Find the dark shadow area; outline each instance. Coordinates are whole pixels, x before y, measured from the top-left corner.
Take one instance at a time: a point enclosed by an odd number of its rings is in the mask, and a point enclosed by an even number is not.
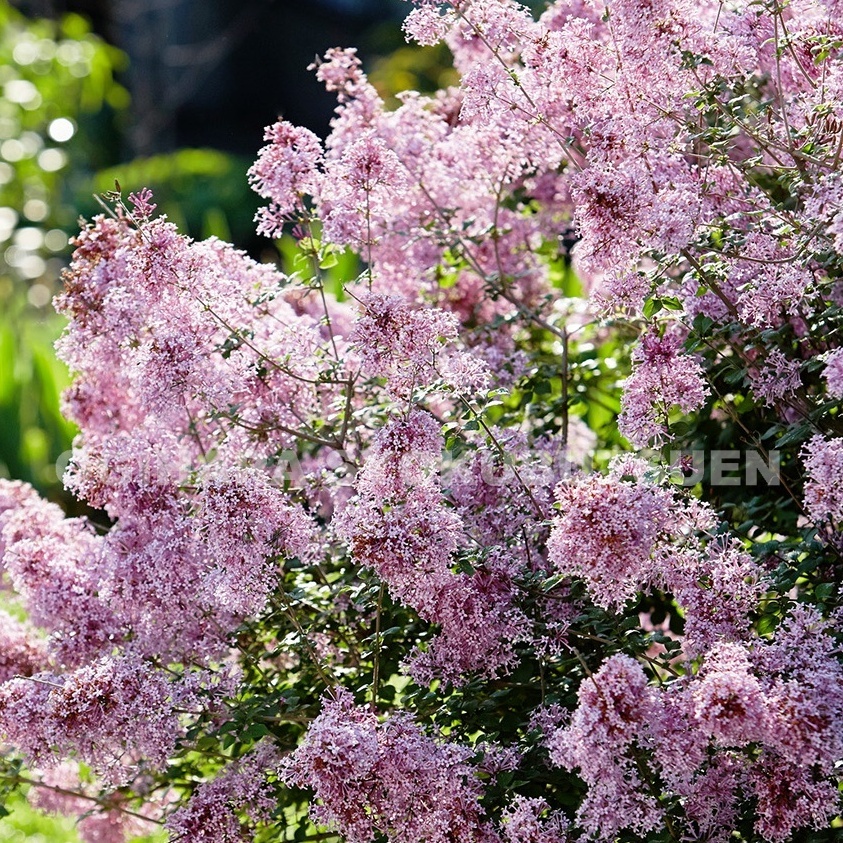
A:
[[[332,46],[357,46],[362,56],[383,55],[403,42],[399,25],[409,6],[402,0],[184,0],[20,0],[15,5],[29,15],[54,17],[71,11],[88,17],[99,34],[128,54],[130,64],[122,80],[132,95],[131,117],[123,139],[123,158],[146,156],[185,147],[209,146],[236,154],[253,156],[261,142],[262,128],[280,116],[325,135],[335,104],[334,96],[327,94],[306,67]]]

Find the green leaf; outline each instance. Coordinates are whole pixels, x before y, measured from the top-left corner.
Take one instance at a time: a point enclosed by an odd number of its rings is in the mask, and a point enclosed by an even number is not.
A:
[[[833,594],[835,587],[835,583],[822,583],[817,585],[814,591],[816,597],[819,601],[824,602],[828,600]]]
[[[776,448],[783,448],[787,446],[804,442],[809,436],[813,429],[812,425],[808,423],[803,423],[790,428],[791,429],[776,441]]]
[[[250,725],[245,731],[245,735],[255,740],[258,740],[266,735],[270,733],[270,731],[264,723],[257,722]]]

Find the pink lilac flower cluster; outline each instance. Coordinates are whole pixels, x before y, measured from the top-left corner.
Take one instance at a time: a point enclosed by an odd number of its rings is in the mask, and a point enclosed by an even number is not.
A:
[[[239,615],[254,615],[265,605],[270,592],[277,583],[277,565],[273,560],[279,556],[306,558],[310,551],[311,525],[304,512],[290,503],[280,489],[273,486],[264,474],[253,469],[222,469],[211,467],[198,473],[198,492],[195,499],[197,530],[207,538],[213,554],[208,560],[208,573],[204,587],[209,605],[218,604]]]
[[[768,405],[773,406],[794,393],[800,388],[800,360],[790,360],[780,351],[775,349],[766,356],[756,373],[750,375],[754,395]]]
[[[843,741],[843,694],[840,690],[841,667],[830,654],[835,644],[816,611],[803,607],[796,610],[771,641],[756,639],[750,647],[729,641],[717,644],[705,655],[699,673],[687,675],[678,683],[660,689],[650,685],[640,665],[628,656],[614,655],[580,685],[578,706],[570,722],[550,732],[547,742],[552,762],[577,771],[590,788],[576,820],[598,840],[612,840],[624,828],[643,835],[663,823],[654,795],[658,794],[656,775],[685,803],[686,817],[706,839],[723,840],[729,838],[742,794],[759,800],[755,830],[764,840],[783,841],[802,826],[822,827],[835,816],[839,804],[836,787],[829,778]],[[652,753],[657,765],[652,770],[641,765],[645,753]],[[813,654],[801,652],[806,632],[813,643]]]
[[[496,426],[490,428],[502,450],[491,450],[478,444],[477,450],[454,461],[447,469],[444,480],[449,497],[474,540],[486,547],[515,545],[526,558],[535,549],[534,566],[540,565],[541,554],[547,535],[545,517],[551,510],[554,486],[573,469],[569,449],[559,450],[559,443],[551,440],[529,440],[520,432]]]
[[[676,406],[686,415],[698,409],[704,404],[708,389],[703,379],[703,372],[698,360],[679,351],[681,343],[677,335],[659,337],[647,332],[633,355],[634,369],[624,388],[621,414],[618,420],[620,431],[636,447],[645,447],[652,443],[659,445],[672,438],[669,429],[670,409]]]
[[[504,558],[470,574],[452,570],[456,563],[455,553],[462,544],[463,523],[457,512],[447,506],[435,469],[443,444],[439,426],[430,414],[415,410],[405,418],[394,419],[379,431],[372,450],[357,479],[357,494],[334,521],[339,534],[349,543],[353,557],[360,564],[374,569],[388,586],[393,597],[417,610],[421,617],[440,625],[442,631],[426,651],[414,655],[411,669],[420,682],[440,678],[453,682],[475,670],[491,676],[512,665],[515,658],[513,646],[525,637],[527,620],[514,604],[515,590],[511,582],[511,569]]]
[[[656,539],[666,527],[671,517],[671,500],[658,489],[644,484],[630,483],[600,476],[592,476],[564,482],[557,491],[561,513],[555,522],[548,544],[549,557],[561,573],[583,577],[595,602],[606,607],[623,605],[640,587],[647,578],[645,570],[649,565]]]
[[[743,640],[751,630],[751,617],[765,591],[766,577],[756,561],[737,543],[713,535],[718,522],[712,510],[694,499],[684,500],[648,476],[645,461],[624,456],[615,460],[606,475],[583,475],[562,482],[556,489],[559,513],[553,521],[547,547],[549,560],[560,574],[582,578],[592,600],[599,605],[618,611],[636,594],[656,587],[674,595],[685,614],[684,652],[693,658],[721,640]]]
[[[314,174],[322,156],[322,145],[318,137],[308,130],[291,124],[285,121],[281,121],[267,129],[264,138],[267,144],[260,152],[256,162],[249,171],[250,184],[261,197],[272,200],[271,207],[262,209],[258,221],[258,232],[270,236],[277,236],[282,233],[285,220],[304,208],[305,197],[312,193],[315,187]]]
[[[746,641],[751,632],[753,615],[769,586],[769,580],[757,561],[745,550],[740,542],[719,536],[713,538],[702,535],[698,541],[685,539],[678,546],[675,542],[658,548],[655,555],[657,572],[653,582],[659,587],[673,594],[685,613],[683,652],[690,657],[699,655],[722,640]]]
[[[403,297],[370,293],[362,300],[363,312],[350,337],[361,357],[361,371],[367,375],[385,378],[388,391],[397,398],[409,399],[415,389],[425,389],[440,380],[448,387],[473,394],[482,391],[488,380],[484,363],[467,352],[456,352],[444,343],[456,340],[459,324],[454,314],[440,309],[415,307]]]
[[[787,262],[788,251],[770,231],[757,228],[752,220],[759,211],[769,210],[769,200],[722,164],[708,166],[703,181],[679,115],[686,114],[685,93],[699,87],[700,79],[686,66],[671,34],[682,33],[683,49],[699,54],[713,71],[731,77],[771,61],[751,11],[738,9],[721,16],[718,4],[662,3],[663,30],[638,25],[636,4],[614,4],[605,18],[587,11],[587,7],[556,3],[537,24],[515,3],[419,4],[406,25],[424,44],[446,37],[463,78],[458,120],[454,121],[440,103],[409,94],[398,111],[387,111],[351,51],[330,51],[318,71],[330,89],[343,92],[325,155],[316,165],[324,178],[312,193],[318,214],[332,219],[337,213],[336,185],[347,183],[356,166],[362,174],[356,180],[366,197],[367,233],[359,221],[340,225],[327,235],[341,244],[349,242],[342,225],[354,228],[356,242],[366,242],[368,259],[376,269],[378,290],[398,289],[416,296],[417,287],[406,288],[407,271],[418,279],[430,278],[431,268],[449,260],[445,246],[456,238],[469,269],[457,272],[457,295],[449,293],[444,303],[460,301],[477,283],[508,294],[498,300],[508,307],[533,304],[545,281],[532,252],[551,224],[573,215],[580,233],[578,264],[602,276],[618,295],[607,294],[605,287],[593,291],[610,310],[614,303],[639,309],[651,284],[640,285],[636,272],[642,253],[680,253],[724,214],[750,228],[741,234],[745,256],[724,258],[721,265],[696,264],[676,291],[692,316],[703,306],[697,303],[700,277],[718,279],[717,295],[708,290],[703,298],[716,316],[742,314],[746,325],[779,325],[805,298],[805,271]],[[663,441],[670,407],[677,406],[685,413],[703,406],[706,390],[696,362],[648,334],[638,354],[640,365],[627,383],[622,424],[634,445]],[[527,217],[489,200],[488,183],[497,185],[496,197],[523,184],[535,189],[540,211]],[[806,118],[812,107],[799,61],[790,68],[776,68],[793,106]],[[764,401],[793,393],[792,366],[767,366],[757,386]],[[364,177],[368,167],[349,163],[357,145],[391,151],[389,176]],[[789,25],[808,46],[820,23],[814,3],[803,3]],[[472,235],[494,226],[494,250]],[[294,142],[280,129],[277,150],[265,155],[280,155]],[[507,331],[484,335],[486,342],[505,343]],[[653,97],[652,79],[671,80]],[[548,172],[559,165],[555,190],[550,189]],[[402,181],[400,190],[385,191],[380,186]],[[362,198],[350,209],[358,218],[363,207]],[[461,150],[458,164],[451,156],[458,142]]]
[[[182,730],[174,706],[171,684],[163,673],[136,659],[104,657],[94,663],[62,675],[42,672],[29,677],[11,679],[0,688],[0,730],[35,763],[45,763],[54,753],[64,758],[72,753],[92,767],[108,785],[123,786],[146,764],[153,769],[161,767],[170,755]]]
[[[323,701],[322,711],[309,728],[306,739],[289,760],[283,774],[289,784],[313,790],[316,801],[310,810],[315,821],[337,829],[349,843],[372,843],[380,832],[396,843],[446,843],[456,839],[470,843],[501,843],[480,802],[482,786],[470,761],[474,751],[453,742],[441,743],[426,735],[409,712],[398,712],[381,721],[370,708],[355,706],[351,693],[341,689]]]
[[[19,621],[4,611],[0,611],[0,673],[0,684],[16,676],[30,676],[43,670],[48,662],[46,642],[29,623]]]
[[[4,550],[3,562],[8,583],[17,594],[32,622],[49,634],[48,642],[53,653],[62,663],[77,666],[108,651],[121,634],[120,624],[111,609],[98,593],[99,554],[103,542],[86,521],[66,518],[58,506],[44,501],[26,484],[0,480],[0,499],[4,508],[0,512],[0,545]]]
[[[810,517],[819,522],[830,519],[839,525],[843,522],[843,437],[829,439],[817,434],[803,448],[803,458],[806,474],[804,497],[805,506]]]
[[[659,827],[662,817],[654,797],[648,790],[634,761],[634,751],[645,746],[647,726],[658,715],[655,694],[638,662],[628,656],[616,655],[607,660],[600,670],[580,685],[578,704],[570,724],[558,730],[548,741],[551,759],[554,764],[578,771],[588,786],[588,794],[578,810],[577,822],[588,834],[604,840],[611,840],[625,827],[643,835]]]
[[[561,811],[553,811],[545,800],[540,798],[530,798],[517,795],[505,811],[503,818],[503,840],[507,843],[561,843],[568,839],[570,829],[568,820]]]
[[[547,546],[549,559],[560,573],[583,577],[594,602],[605,607],[620,607],[652,578],[652,559],[656,544],[675,524],[675,502],[670,492],[648,481],[644,460],[617,459],[608,474],[576,476],[562,482],[556,489],[559,514],[554,520]]]
[[[244,839],[242,816],[247,815],[252,822],[268,819],[276,807],[273,790],[266,780],[268,776],[279,774],[281,762],[276,749],[265,742],[225,768],[215,779],[199,784],[189,801],[180,807],[167,818],[166,826],[172,841],[214,841],[218,843],[238,843]]]
[[[823,372],[823,376],[827,382],[827,387],[829,395],[838,399],[843,398],[843,349],[837,349],[828,355],[825,361],[825,367]]]

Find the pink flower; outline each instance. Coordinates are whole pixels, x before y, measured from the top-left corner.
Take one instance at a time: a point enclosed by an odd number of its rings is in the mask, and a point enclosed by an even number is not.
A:
[[[322,157],[322,147],[319,138],[307,129],[294,126],[286,121],[280,121],[266,129],[264,139],[269,144],[260,150],[257,160],[248,173],[250,184],[261,197],[271,200],[270,206],[261,210],[258,215],[258,232],[270,236],[280,236],[284,222],[304,209],[303,201],[305,196],[314,192],[318,170]]]
[[[130,193],[128,198],[133,207],[134,216],[141,220],[147,220],[152,216],[158,206],[151,201],[153,197],[152,191],[148,188],[144,188],[137,193]]]
[[[416,610],[423,619],[441,625],[441,632],[424,652],[414,652],[409,667],[420,682],[438,678],[450,683],[463,681],[473,671],[492,677],[508,670],[515,662],[514,645],[525,637],[528,621],[514,605],[514,590],[507,565],[490,564],[472,574],[452,571],[455,552],[462,543],[463,524],[458,514],[447,505],[435,472],[443,442],[436,423],[429,414],[416,410],[404,418],[396,418],[378,433],[373,450],[357,477],[357,496],[333,519],[338,535],[347,541],[357,563],[375,569],[395,598]]]
[[[183,843],[240,843],[247,832],[242,817],[248,817],[247,822],[269,821],[276,806],[275,788],[266,780],[277,775],[280,765],[279,753],[269,744],[261,744],[246,755],[228,764],[215,778],[201,783],[193,793],[189,800],[170,815],[165,824],[171,840]]]
[[[751,769],[750,778],[754,794],[758,800],[758,819],[755,824],[755,832],[772,843],[782,843],[789,838],[796,829],[807,827],[818,829],[826,827],[839,810],[839,791],[825,776],[819,775],[812,768],[791,763],[769,754]]]
[[[332,92],[337,91],[342,98],[354,95],[358,87],[365,81],[365,77],[360,69],[361,62],[356,55],[356,48],[333,48],[325,54],[325,61],[316,61],[315,66],[317,78],[324,83],[327,90]]]
[[[36,631],[27,623],[19,621],[4,611],[0,611],[0,684],[18,676],[30,676],[46,669],[48,664],[47,642],[37,635]]]
[[[270,484],[264,473],[247,469],[227,469],[216,466],[200,473],[198,478],[201,488],[196,497],[196,529],[207,554],[210,569],[203,587],[209,603],[239,614],[254,614],[262,609],[270,592],[276,587],[280,566],[277,562],[278,557],[307,556],[311,539],[311,525],[301,507],[292,505],[284,493]]]
[[[620,431],[636,447],[645,447],[653,441],[657,446],[672,438],[669,429],[669,415],[672,407],[677,406],[686,414],[703,406],[708,391],[700,364],[695,358],[679,353],[680,339],[674,335],[660,337],[648,332],[632,357],[635,363],[632,373],[624,385],[621,414],[618,420]]]
[[[363,299],[364,310],[351,337],[361,355],[363,372],[370,376],[385,377],[388,389],[397,395],[408,396],[416,389],[425,387],[437,378],[436,362],[445,342],[452,341],[456,338],[458,323],[453,315],[441,310],[414,307],[402,297],[371,293]]]
[[[763,401],[768,406],[775,406],[781,402],[785,401],[799,389],[801,385],[800,375],[801,365],[800,361],[788,359],[780,350],[774,348],[761,362],[760,368],[754,373],[750,373],[751,387],[755,396]]]
[[[66,756],[72,752],[92,766],[108,785],[119,786],[131,780],[141,764],[161,767],[174,749],[181,732],[179,720],[173,709],[171,684],[162,673],[131,657],[115,658],[107,656],[64,675],[41,673],[27,679],[12,679],[0,688],[0,729],[10,743],[23,752],[32,763],[46,762],[53,753]]]
[[[643,480],[626,480],[622,463],[616,463],[608,477],[596,476],[577,477],[563,482],[556,488],[561,514],[554,520],[548,544],[548,557],[559,572],[584,578],[593,601],[604,607],[620,607],[637,591],[651,581],[654,571],[651,560],[656,543],[671,523],[673,502],[669,493]]]
[[[453,349],[459,325],[454,314],[435,308],[414,306],[403,297],[370,293],[362,299],[364,310],[350,338],[360,352],[363,374],[386,378],[386,388],[396,396],[410,397],[416,389],[424,389],[437,382],[461,390],[479,390],[486,386],[488,375],[485,364],[471,353]]]
[[[63,663],[78,665],[101,654],[121,638],[121,625],[99,593],[100,560],[102,541],[84,519],[66,519],[59,507],[41,500],[34,492],[24,493],[25,487],[14,484],[12,497],[22,504],[0,513],[2,532],[1,548],[5,545],[4,563],[13,588],[19,594],[32,622],[50,633],[49,648]],[[0,480],[0,496],[6,482]]]
[[[740,542],[718,538],[709,540],[704,546],[691,543],[684,547],[672,545],[661,548],[658,553],[658,585],[675,596],[685,613],[685,627],[683,641],[683,652],[689,659],[699,655],[722,641],[745,641],[751,634],[753,613],[769,584],[756,560],[744,550]]]
[[[381,722],[370,709],[355,706],[350,692],[338,688],[323,704],[322,713],[311,723],[304,741],[289,760],[284,776],[288,784],[312,789],[315,799],[310,811],[315,822],[337,829],[350,843],[372,843],[377,833],[388,834],[391,843],[448,843],[457,839],[466,843],[500,843],[480,804],[483,788],[468,760],[473,753],[469,748],[453,743],[440,743],[425,735],[410,713],[398,712]]]
[[[440,42],[445,36],[457,18],[451,10],[446,10],[444,14],[441,13],[439,4],[432,2],[422,2],[405,17],[403,27],[408,39],[412,39],[422,46],[431,46]]]
[[[567,838],[569,826],[568,820],[561,811],[552,811],[546,800],[539,798],[529,798],[516,795],[512,803],[505,811],[503,817],[503,839],[508,843],[560,843]]]
[[[802,457],[806,473],[806,480],[804,488],[804,503],[809,516],[816,521],[822,521],[828,518],[837,523],[843,523],[843,438],[826,439],[820,435],[815,435],[803,448]]]
[[[342,245],[355,244],[364,255],[377,241],[389,223],[393,198],[406,184],[406,173],[399,158],[382,139],[369,136],[353,141],[343,148],[338,158],[329,160],[319,186],[318,194],[324,237],[331,242]]]
[[[830,396],[837,398],[843,398],[843,349],[837,349],[825,357],[825,367],[822,374],[827,383],[827,389]]]
[[[696,683],[693,696],[696,721],[704,732],[711,735],[721,745],[727,747],[739,747],[755,741],[762,741],[766,732],[766,709],[760,681],[753,673],[746,649],[742,645],[725,643],[717,646],[707,655],[700,680]]]
[[[630,657],[618,654],[610,657],[594,675],[582,680],[578,694],[578,706],[569,725],[560,729],[548,742],[551,762],[578,772],[590,788],[577,813],[577,823],[596,839],[609,842],[624,828],[642,835],[660,826],[662,822],[658,806],[642,782],[631,754],[636,744],[646,743],[648,725],[657,715],[656,701],[641,667]]]

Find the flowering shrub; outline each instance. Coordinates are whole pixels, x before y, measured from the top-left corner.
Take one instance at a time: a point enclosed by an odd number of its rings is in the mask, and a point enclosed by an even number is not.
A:
[[[0,485],[4,580],[17,615],[5,617],[0,726],[8,743],[3,779],[48,809],[82,814],[85,840],[115,841],[160,824],[174,841],[317,840],[394,843],[835,839],[840,832],[839,770],[843,756],[843,670],[839,658],[843,445],[840,408],[843,325],[843,29],[836,0],[554,2],[537,21],[510,0],[420,1],[404,27],[421,45],[447,40],[462,83],[429,98],[409,91],[388,111],[351,50],[331,50],[314,69],[340,104],[327,142],[283,121],[270,128],[249,178],[266,203],[257,224],[268,237],[293,229],[300,245],[301,269],[288,277],[215,240],[194,244],[160,216],[144,190],[83,230],[57,308],[70,319],[58,352],[76,375],[65,406],[81,430],[65,480],[78,496],[108,514],[107,528],[67,519],[19,482]],[[363,269],[334,295],[325,274],[350,249]]]

